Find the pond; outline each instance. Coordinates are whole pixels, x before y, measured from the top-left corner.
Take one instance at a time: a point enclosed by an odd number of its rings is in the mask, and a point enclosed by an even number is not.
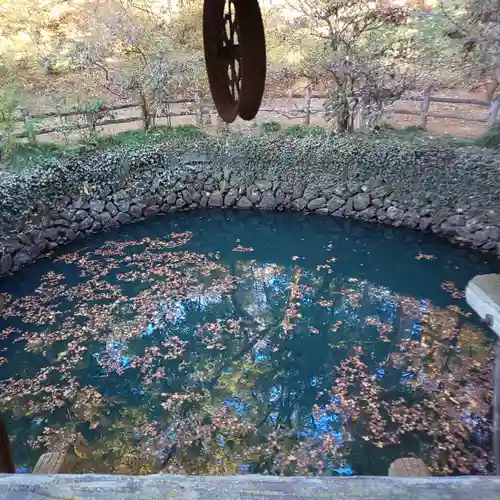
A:
[[[0,282],[2,313],[0,317],[0,404],[13,445],[18,470],[31,471],[42,451],[68,449],[78,457],[73,472],[146,474],[162,471],[177,474],[386,475],[391,461],[402,456],[420,456],[436,475],[491,473],[492,337],[466,306],[463,291],[469,279],[480,273],[500,272],[499,261],[415,232],[323,217],[281,213],[211,212],[160,217],[68,247]]]

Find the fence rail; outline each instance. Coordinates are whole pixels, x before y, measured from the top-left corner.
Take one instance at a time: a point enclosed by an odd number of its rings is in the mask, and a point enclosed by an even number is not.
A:
[[[52,111],[45,113],[30,114],[26,108],[21,109],[23,115],[16,117],[16,121],[25,123],[25,131],[14,132],[13,136],[17,138],[28,138],[30,142],[36,142],[36,136],[54,133],[63,133],[106,126],[137,122],[143,122],[143,127],[147,129],[151,126],[150,119],[182,117],[183,116],[195,116],[197,125],[203,126],[205,117],[210,116],[215,110],[211,103],[203,99],[199,93],[192,98],[174,99],[158,103],[167,107],[167,112],[157,114],[148,118],[141,112],[140,116],[109,118],[109,113],[135,108],[139,108],[143,111],[143,103],[127,103],[102,107],[96,112],[81,110]],[[420,116],[419,125],[425,130],[429,118],[453,119],[483,123],[490,128],[495,122],[500,109],[500,93],[491,101],[486,100],[432,96],[431,91],[426,89],[421,96],[412,96],[397,101],[398,103],[411,102],[421,102],[420,109],[416,110],[392,108],[386,113],[394,114]],[[292,93],[275,97],[275,99],[302,99],[303,104],[290,106],[282,108],[263,106],[260,111],[274,113],[290,119],[301,118],[304,124],[310,125],[311,116],[324,112],[323,108],[312,107],[312,99],[327,99],[327,94],[313,93],[308,89],[304,94]],[[432,103],[439,103],[459,105],[464,104],[476,106],[489,109],[487,117],[467,116],[451,113],[440,113],[428,112]],[[39,128],[29,125],[34,120],[48,120],[50,119],[61,119],[61,126],[48,126]],[[64,118],[83,116],[83,122],[76,124],[64,124]],[[186,104],[188,110],[172,112],[169,107],[176,104]]]

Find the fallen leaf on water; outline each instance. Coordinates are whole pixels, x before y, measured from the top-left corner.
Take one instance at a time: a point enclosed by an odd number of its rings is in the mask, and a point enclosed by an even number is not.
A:
[[[431,254],[429,254],[420,253],[414,258],[417,260],[435,260],[438,258]]]

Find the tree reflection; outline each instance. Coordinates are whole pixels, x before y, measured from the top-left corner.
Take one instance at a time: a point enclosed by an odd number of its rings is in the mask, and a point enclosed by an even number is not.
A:
[[[4,326],[0,336],[3,363],[0,369],[0,409],[7,412],[18,460],[29,461],[29,447],[72,449],[78,458],[74,472],[210,474],[258,473],[275,474],[386,474],[391,460],[406,455],[421,456],[435,474],[482,473],[491,472],[491,345],[481,328],[473,324],[457,306],[437,308],[428,301],[394,294],[390,289],[337,272],[333,256],[314,268],[307,268],[298,257],[285,266],[252,259],[252,248],[236,247],[232,263],[223,262],[218,253],[202,254],[184,250],[191,233],[172,234],[168,242],[147,238],[137,241],[107,243],[96,252],[81,251],[58,258],[63,273],[49,272],[32,295],[14,299],[5,295]]]

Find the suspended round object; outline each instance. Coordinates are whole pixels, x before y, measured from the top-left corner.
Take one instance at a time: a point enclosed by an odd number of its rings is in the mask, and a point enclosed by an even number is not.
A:
[[[261,103],[265,85],[266,69],[266,50],[264,29],[258,0],[204,0],[203,21],[203,31],[205,59],[210,89],[217,112],[225,123],[232,123],[238,115],[245,120],[252,120],[257,113]]]

